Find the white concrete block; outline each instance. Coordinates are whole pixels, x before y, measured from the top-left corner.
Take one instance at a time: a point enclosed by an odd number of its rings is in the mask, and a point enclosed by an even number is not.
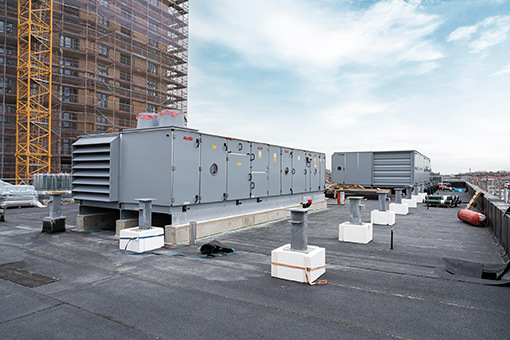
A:
[[[164,229],[157,227],[152,227],[149,229],[140,229],[137,227],[132,228],[120,230],[120,241],[119,248],[123,250],[128,246],[126,250],[132,252],[143,253],[141,252],[149,251],[163,247],[164,243]]]
[[[402,200],[402,204],[404,204],[408,205],[409,208],[417,208],[417,204],[416,200],[412,199],[408,199],[404,198]]]
[[[423,201],[427,195],[426,193],[418,193],[418,195],[412,195],[412,199],[416,201],[418,203],[423,203]]]
[[[409,212],[409,206],[405,204],[402,204],[390,203],[389,207],[390,211],[394,211],[396,214],[401,215],[407,215]]]
[[[375,210],[371,211],[371,224],[387,225],[391,225],[395,224],[395,212],[390,210],[384,211]]]
[[[370,242],[373,238],[373,228],[372,223],[363,223],[359,225],[348,223],[350,222],[345,222],[339,225],[339,241],[366,244]]]
[[[310,283],[318,279],[321,275],[325,273],[325,249],[317,246],[308,246],[308,252],[294,251],[290,250],[290,243],[275,249],[271,253],[271,276],[287,280],[308,283],[305,272],[308,268],[308,279]]]

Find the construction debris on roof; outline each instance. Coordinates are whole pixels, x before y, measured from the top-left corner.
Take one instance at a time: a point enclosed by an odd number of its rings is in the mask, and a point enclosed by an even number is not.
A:
[[[21,206],[42,206],[38,200],[38,196],[34,186],[26,185],[13,185],[4,181],[0,181],[0,207]]]

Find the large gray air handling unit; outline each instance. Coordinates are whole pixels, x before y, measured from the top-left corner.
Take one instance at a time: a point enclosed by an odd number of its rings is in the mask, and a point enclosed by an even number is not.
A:
[[[393,188],[411,185],[417,185],[427,189],[430,184],[430,159],[422,154],[414,150],[406,151],[342,152],[335,152],[332,156],[332,181],[339,184],[352,185],[360,185],[366,187]]]
[[[153,212],[165,220],[164,225],[175,225],[295,205],[311,199],[315,202],[324,201],[325,154],[206,134],[185,127],[167,126],[126,130],[119,133],[83,136],[73,146],[73,198],[80,201],[80,213],[98,212],[99,208],[120,211],[120,219],[136,217],[140,198],[152,198]]]

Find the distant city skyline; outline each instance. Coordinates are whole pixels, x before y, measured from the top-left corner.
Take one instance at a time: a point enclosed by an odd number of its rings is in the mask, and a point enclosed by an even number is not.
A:
[[[510,0],[405,1],[401,0],[368,1],[294,0],[255,0],[243,2],[233,0],[201,1],[190,1],[189,100],[188,118],[190,127],[206,132],[299,148],[311,149],[326,153],[329,169],[332,152],[357,151],[416,150],[431,158],[433,171],[448,174],[464,172],[510,170],[510,135],[508,131],[510,98],[507,94],[510,82]]]

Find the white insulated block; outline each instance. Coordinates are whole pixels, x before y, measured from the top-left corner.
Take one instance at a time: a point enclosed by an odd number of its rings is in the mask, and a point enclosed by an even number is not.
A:
[[[394,211],[396,213],[394,214],[403,215],[407,215],[409,212],[409,206],[405,204],[390,203],[389,207],[390,211]]]
[[[313,282],[325,273],[325,248],[314,246],[308,246],[308,252],[294,251],[290,250],[290,243],[275,249],[271,253],[271,276],[287,280],[306,283],[305,268],[309,268],[308,276],[309,282]]]
[[[348,223],[350,222],[345,222],[339,225],[339,241],[366,244],[370,242],[373,238],[373,227],[372,223],[363,223],[359,225]]]
[[[417,208],[417,204],[416,200],[412,199],[407,199],[403,198],[402,200],[402,204],[404,204],[408,205],[409,208]]]
[[[140,229],[137,227],[133,227],[135,228],[131,228],[120,230],[120,241],[119,248],[124,250],[129,241],[127,251],[139,253],[156,249],[160,248],[164,246],[164,229],[157,227],[152,227],[149,229]]]
[[[371,211],[371,224],[387,225],[391,225],[395,224],[395,212],[390,210],[386,211],[372,210],[374,211]]]
[[[427,195],[426,193],[418,193],[418,195],[412,195],[412,199],[416,201],[418,203],[423,203],[423,201]]]

